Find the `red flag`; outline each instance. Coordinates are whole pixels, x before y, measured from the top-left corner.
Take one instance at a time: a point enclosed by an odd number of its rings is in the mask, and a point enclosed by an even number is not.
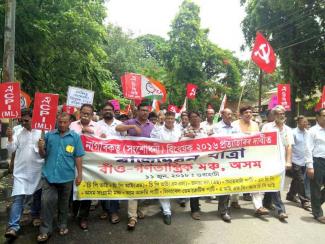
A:
[[[189,99],[195,99],[197,90],[197,85],[189,83],[187,85],[187,90],[186,97]]]
[[[73,114],[75,110],[76,109],[72,106],[69,106],[65,104],[64,104],[62,108],[62,112],[65,112],[69,114]]]
[[[121,78],[122,88],[124,97],[126,98],[133,99],[141,99],[141,75],[133,73],[127,73],[121,76]]]
[[[325,108],[325,86],[323,86],[323,89],[322,96],[319,101],[316,105],[315,107],[315,111],[317,111],[321,109],[321,108]]]
[[[58,103],[59,95],[57,94],[42,93],[36,92],[35,95],[34,107],[32,119],[32,129],[49,130],[51,130],[55,128],[56,117],[58,108]]]
[[[323,92],[321,102],[322,100],[322,108],[325,108],[325,86],[323,86]]]
[[[20,96],[20,83],[18,82],[7,82],[5,83],[1,83],[0,86],[0,118],[19,118],[21,117]]]
[[[169,104],[168,107],[168,111],[175,112],[173,113],[178,113],[179,111],[178,107],[172,104]]]
[[[261,33],[257,32],[256,37],[255,44],[252,51],[251,57],[254,62],[264,71],[267,73],[271,73],[275,70],[276,66],[276,58],[273,49],[269,43],[264,37]]]
[[[278,101],[278,105],[282,105],[286,110],[286,111],[290,111],[291,109],[291,99],[290,84],[278,84],[277,93]]]

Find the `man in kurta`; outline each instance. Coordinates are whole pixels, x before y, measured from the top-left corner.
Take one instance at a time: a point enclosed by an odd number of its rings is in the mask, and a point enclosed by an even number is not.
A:
[[[252,120],[253,114],[253,108],[250,106],[244,106],[240,108],[240,119],[236,120],[231,125],[238,129],[237,130],[243,133],[248,134],[259,132],[259,127],[257,123]],[[256,211],[255,213],[257,216],[261,215],[265,215],[269,214],[269,212],[265,207],[264,209],[262,201],[263,199],[263,193],[257,192],[251,194],[254,207]],[[247,198],[251,195],[247,194],[244,194],[244,200],[248,200],[251,198]]]
[[[24,204],[24,199],[28,196],[35,195],[35,197],[32,208],[32,217],[35,219],[39,219],[40,205],[40,190],[41,186],[40,184],[42,168],[44,161],[39,155],[38,150],[38,141],[41,137],[41,131],[37,130],[32,130],[31,128],[32,110],[22,110],[22,131],[13,137],[13,130],[9,127],[7,131],[8,141],[7,148],[9,152],[16,152],[14,162],[14,168],[13,173],[14,179],[12,195],[14,199],[9,217],[8,228],[5,234],[6,238],[13,238],[17,236],[17,233],[20,229],[19,221],[22,215]]]

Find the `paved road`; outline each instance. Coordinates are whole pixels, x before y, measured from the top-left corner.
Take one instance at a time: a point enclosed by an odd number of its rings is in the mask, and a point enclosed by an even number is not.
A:
[[[108,243],[146,243],[154,244],[164,243],[173,244],[202,243],[207,244],[211,243],[232,244],[237,243],[241,244],[252,243],[256,244],[261,243],[266,244],[271,243],[280,244],[284,243],[289,244],[300,244],[325,243],[325,225],[314,221],[311,214],[289,202],[284,201],[286,206],[289,217],[287,222],[280,222],[273,213],[269,216],[258,218],[254,217],[254,211],[251,202],[241,201],[242,210],[232,210],[232,215],[233,219],[231,223],[224,223],[217,215],[217,201],[213,201],[201,200],[202,217],[200,222],[191,219],[188,205],[184,208],[179,207],[177,203],[173,202],[173,214],[172,225],[168,226],[163,223],[158,201],[153,201],[147,208],[147,215],[145,219],[139,221],[135,231],[129,233],[126,229],[127,222],[126,209],[126,203],[122,203],[121,210],[122,220],[119,224],[113,225],[107,221],[99,220],[97,215],[101,212],[99,208],[91,213],[89,232],[84,232],[80,230],[71,217],[69,222],[70,234],[64,237],[60,236],[55,232],[48,243],[66,243],[70,244],[79,243],[95,244]],[[15,242],[24,244],[35,243],[37,233],[37,229],[31,226],[24,226],[20,236]],[[5,229],[7,218],[7,213],[5,210],[5,203],[3,199],[6,193],[2,192],[0,198],[0,244],[5,241],[2,234]],[[6,187],[6,182],[10,181],[8,176],[1,180],[2,188]],[[291,181],[288,178],[286,182]]]

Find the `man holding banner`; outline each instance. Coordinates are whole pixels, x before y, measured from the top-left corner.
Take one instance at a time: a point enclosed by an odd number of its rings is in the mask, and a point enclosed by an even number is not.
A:
[[[151,134],[151,138],[156,138],[161,140],[162,141],[178,141],[181,135],[181,131],[176,127],[174,126],[175,122],[175,113],[170,111],[167,111],[165,115],[165,121],[163,126],[157,126],[152,130]],[[165,225],[170,225],[171,223],[171,210],[170,199],[159,199],[163,211],[164,219],[163,218]]]
[[[149,110],[148,106],[144,103],[143,103],[138,106],[137,116],[135,119],[131,119],[126,121],[122,124],[116,126],[116,131],[121,132],[127,132],[128,137],[129,136],[144,137],[150,137],[150,135],[154,127],[154,125],[148,120],[149,114]],[[138,209],[138,200],[129,200],[128,203],[128,215],[129,219],[128,224],[128,230],[134,230],[137,222],[137,218],[144,218],[144,215],[142,211]]]
[[[238,131],[247,134],[259,132],[259,127],[257,123],[252,120],[253,112],[253,108],[250,106],[242,106],[239,111],[240,113],[240,119],[237,120],[232,123],[232,126],[236,127]],[[263,197],[263,193],[262,193],[256,192],[258,193],[251,193],[252,199],[249,199],[250,195],[251,194],[244,193],[243,197],[245,201],[246,200],[253,201],[253,204],[256,211],[256,215],[265,215],[269,213],[267,209],[263,207],[262,201]],[[237,201],[238,203],[238,198]]]
[[[201,120],[200,113],[195,111],[193,111],[189,113],[189,115],[190,125],[186,128],[184,130],[182,134],[182,138],[193,138],[191,139],[197,138],[204,137],[208,136],[207,131],[201,125]],[[191,217],[195,220],[200,220],[200,212],[199,201],[199,197],[192,197],[190,199]]]
[[[222,119],[221,121],[217,123],[216,127],[214,129],[214,135],[218,136],[221,135],[226,136],[224,135],[229,135],[239,133],[239,130],[233,126],[231,125],[233,113],[230,109],[226,108],[225,109],[221,111],[221,115]],[[218,207],[218,211],[223,221],[227,222],[231,222],[231,217],[229,211],[229,207],[228,207],[230,199],[230,195],[220,195],[219,198]]]
[[[292,153],[292,145],[294,144],[294,140],[291,128],[285,125],[285,109],[282,105],[278,105],[271,110],[275,118],[274,122],[271,122],[264,125],[261,132],[266,132],[277,131],[280,137],[280,141],[279,142],[281,159],[285,161],[286,170],[292,168],[292,159],[291,161]],[[285,207],[281,199],[280,191],[276,192],[266,192],[264,196],[263,203],[264,207],[268,208],[272,208],[272,199],[278,214],[278,219],[283,220],[289,216],[286,213]]]
[[[83,134],[106,138],[105,137],[105,133],[104,135],[101,128],[97,123],[92,120],[94,111],[94,107],[90,104],[83,104],[80,109],[80,120],[71,123],[70,128],[72,130],[78,134]],[[82,230],[88,230],[88,218],[91,205],[91,200],[84,200],[80,201],[76,199],[73,203],[73,209],[74,215],[78,217],[79,221],[79,225]]]
[[[121,123],[120,121],[114,118],[115,113],[115,109],[113,104],[111,102],[107,102],[104,107],[103,106],[102,113],[103,119],[97,122],[97,124],[101,127],[104,134],[105,134],[106,138],[109,138],[113,136],[121,136],[121,134],[116,131],[115,127]],[[107,219],[109,214],[111,223],[115,224],[120,222],[120,218],[118,214],[119,205],[119,201],[117,200],[101,200],[101,204],[102,206],[103,212],[100,216],[100,219]]]
[[[85,154],[80,137],[77,133],[69,129],[70,121],[71,118],[69,114],[63,112],[58,119],[58,128],[46,134],[44,140],[40,139],[38,144],[40,157],[45,158],[45,163],[42,172],[43,176],[42,195],[42,204],[41,215],[42,223],[40,227],[40,233],[36,239],[40,242],[44,242],[49,238],[53,230],[52,225],[56,206],[58,206],[58,219],[59,235],[67,235],[69,231],[67,225],[69,205],[69,201],[74,181],[77,186],[82,182],[82,158]],[[75,167],[77,170],[77,178],[75,175]]]

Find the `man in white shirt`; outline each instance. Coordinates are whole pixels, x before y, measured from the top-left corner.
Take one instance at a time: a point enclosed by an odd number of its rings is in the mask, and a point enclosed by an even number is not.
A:
[[[40,184],[42,168],[44,161],[39,155],[38,150],[38,142],[41,137],[41,131],[37,130],[32,130],[31,128],[32,110],[22,110],[22,131],[14,137],[12,128],[8,128],[7,132],[8,140],[7,148],[9,152],[16,152],[14,163],[14,168],[13,172],[14,180],[12,194],[13,198],[14,198],[9,217],[8,228],[5,234],[6,238],[15,238],[20,228],[19,222],[22,214],[24,201],[25,197],[33,194],[41,189],[41,184]],[[32,208],[32,217],[39,219],[40,205],[40,197],[38,197],[38,201],[34,201]]]
[[[321,108],[316,114],[317,124],[310,129],[309,132],[310,133],[307,138],[307,150],[306,154],[307,170],[307,174],[310,179],[312,213],[315,219],[324,224],[325,224],[325,216],[324,218],[321,205],[325,202],[325,108]]]
[[[201,122],[201,127],[204,127],[207,132],[209,136],[213,134],[213,129],[215,125],[213,122],[215,114],[215,113],[214,109],[210,108],[208,110],[207,108],[206,115],[206,121]]]
[[[154,128],[151,132],[150,137],[158,139],[162,141],[177,141],[179,140],[181,136],[181,132],[178,128],[174,126],[175,122],[175,113],[170,111],[167,111],[165,115],[165,121],[163,126],[155,127]],[[170,199],[159,199],[163,212],[164,218],[163,216],[163,220],[166,225],[170,225],[171,223],[171,210]]]
[[[294,138],[294,144],[292,147],[292,180],[290,186],[289,192],[287,193],[286,200],[298,203],[300,202],[302,207],[307,210],[310,210],[311,206],[308,198],[306,197],[304,183],[304,178],[306,167],[305,155],[306,149],[306,142],[308,131],[306,130],[308,123],[307,119],[303,116],[298,116],[297,121],[297,127],[292,130]],[[298,200],[296,194],[298,194]]]
[[[285,161],[286,170],[291,169],[292,165],[291,156],[292,158],[292,146],[294,143],[294,141],[291,128],[285,125],[285,121],[286,119],[284,106],[278,105],[272,109],[275,121],[267,123],[263,126],[262,131],[263,132],[278,131],[280,138],[279,142],[280,144],[280,152],[281,160]],[[281,199],[280,192],[266,192],[264,196],[263,203],[264,207],[268,208],[272,208],[272,199],[278,214],[278,219],[283,220],[289,216],[286,213],[285,207]]]
[[[240,133],[240,132],[236,127],[232,126],[232,119],[233,113],[231,109],[225,108],[221,113],[222,120],[221,121],[217,123],[216,127],[214,129],[214,135],[219,136],[231,135],[232,134]],[[223,221],[227,222],[231,222],[231,218],[228,205],[230,200],[230,195],[220,195],[219,198],[218,207],[218,211]]]
[[[103,106],[102,113],[103,119],[97,122],[97,126],[98,124],[101,128],[103,134],[104,133],[107,139],[113,136],[116,137],[121,136],[121,133],[116,131],[115,128],[118,125],[122,123],[119,120],[115,119],[114,116],[115,112],[113,103],[107,102],[104,107]],[[119,207],[119,201],[117,200],[100,200],[103,211],[100,215],[100,219],[107,219],[110,215],[110,222],[114,224],[118,223],[120,222],[120,218],[118,213]]]

